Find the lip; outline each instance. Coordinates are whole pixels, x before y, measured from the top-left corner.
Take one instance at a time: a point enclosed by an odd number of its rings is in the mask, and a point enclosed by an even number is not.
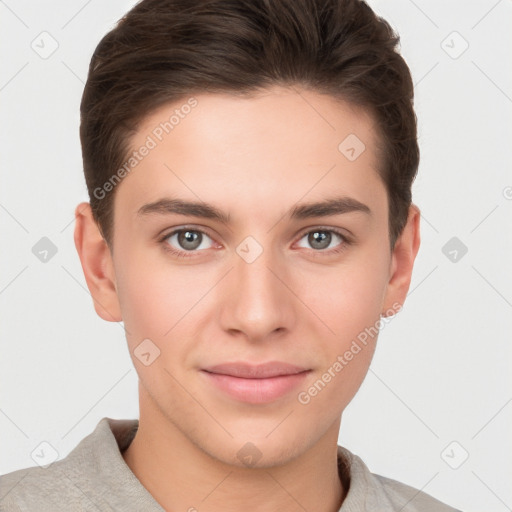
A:
[[[277,361],[255,365],[242,362],[226,363],[202,369],[201,373],[205,375],[209,382],[215,385],[215,387],[236,400],[254,404],[269,403],[287,394],[300,385],[311,370],[306,368]]]

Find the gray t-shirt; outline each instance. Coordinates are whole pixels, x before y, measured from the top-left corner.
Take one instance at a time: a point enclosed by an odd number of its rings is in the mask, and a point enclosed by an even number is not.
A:
[[[33,467],[17,470],[0,477],[0,511],[4,512],[115,511],[137,511],[160,512],[164,510],[136,477],[125,462],[121,454],[130,444],[138,428],[138,420],[121,420],[104,417],[99,422],[93,432],[87,436],[65,457],[45,467]],[[339,512],[458,512],[426,494],[402,483],[371,473],[361,459],[343,447],[338,446],[338,465],[340,478],[349,489]]]

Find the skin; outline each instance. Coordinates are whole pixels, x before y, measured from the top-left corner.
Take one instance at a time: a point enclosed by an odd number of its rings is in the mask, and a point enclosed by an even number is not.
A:
[[[106,321],[124,321],[130,353],[139,377],[140,420],[137,435],[122,456],[131,470],[165,510],[206,510],[210,511],[265,510],[337,512],[347,491],[337,472],[336,453],[342,413],[363,382],[374,352],[377,335],[306,405],[299,403],[296,395],[317,381],[366,327],[377,325],[381,314],[405,301],[419,244],[419,209],[412,204],[406,226],[391,252],[388,237],[388,204],[385,186],[377,174],[376,134],[373,119],[362,110],[313,91],[276,87],[250,99],[218,94],[197,95],[198,104],[115,189],[113,244],[110,249],[94,222],[88,202],[76,207],[75,242],[96,311]],[[284,361],[312,370],[301,387],[268,404],[251,404],[234,400],[206,382],[200,368],[229,361]],[[230,216],[230,223],[176,214],[137,215],[140,206],[168,196],[211,203]],[[370,207],[371,215],[356,211],[325,217],[291,220],[287,212],[299,204],[328,199],[336,193],[356,199]],[[179,258],[164,250],[165,245],[187,252],[176,236],[160,241],[156,238],[184,225],[207,233],[191,258]],[[132,148],[139,148],[156,125],[169,117],[177,105],[164,105],[145,119],[132,140]],[[337,148],[348,134],[356,134],[367,148],[355,161],[349,161]],[[318,248],[307,235],[318,230],[338,229],[353,238],[350,245],[333,233],[327,249]],[[148,337],[160,349],[160,356],[146,367],[133,352]],[[247,236],[252,236],[264,251],[250,264],[235,251]],[[257,447],[262,457],[250,468],[237,457],[237,452],[250,441]]]

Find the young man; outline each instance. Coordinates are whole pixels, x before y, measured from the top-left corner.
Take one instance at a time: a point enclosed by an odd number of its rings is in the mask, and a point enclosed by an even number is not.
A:
[[[396,49],[398,37],[365,3],[354,0],[142,0],[102,39],[93,56],[81,106],[81,143],[90,202],[76,207],[75,243],[97,314],[106,321],[123,321],[130,353],[139,377],[140,420],[104,419],[68,456],[46,467],[22,469],[1,477],[1,510],[290,511],[449,511],[454,509],[411,487],[371,473],[360,458],[337,444],[342,414],[364,380],[374,352],[379,327],[403,305],[420,241],[418,208],[411,202],[411,187],[419,162],[411,76]]]

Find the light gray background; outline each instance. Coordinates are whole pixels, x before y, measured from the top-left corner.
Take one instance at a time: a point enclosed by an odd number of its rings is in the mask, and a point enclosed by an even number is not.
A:
[[[403,53],[414,75],[422,160],[412,195],[422,211],[422,241],[407,302],[402,312],[383,329],[368,377],[343,417],[340,442],[362,457],[371,470],[417,487],[465,511],[503,512],[512,508],[512,437],[511,334],[512,322],[512,236],[512,151],[511,1],[374,0],[369,3],[397,29],[401,36]],[[0,474],[36,464],[30,454],[44,441],[51,443],[62,459],[94,428],[101,417],[137,418],[137,381],[120,324],[107,323],[95,315],[73,242],[74,206],[87,197],[82,171],[78,132],[80,100],[90,58],[100,39],[135,2],[131,1],[0,1],[0,48],[2,63],[0,79],[1,136],[0,197],[1,242],[0,307],[1,317]],[[59,251],[45,263],[36,258],[31,249],[44,236],[54,243]],[[49,51],[52,37],[59,43],[55,52],[44,60],[30,45],[42,47]],[[457,236],[458,252],[444,255],[443,246]],[[462,257],[461,243],[469,250]]]

